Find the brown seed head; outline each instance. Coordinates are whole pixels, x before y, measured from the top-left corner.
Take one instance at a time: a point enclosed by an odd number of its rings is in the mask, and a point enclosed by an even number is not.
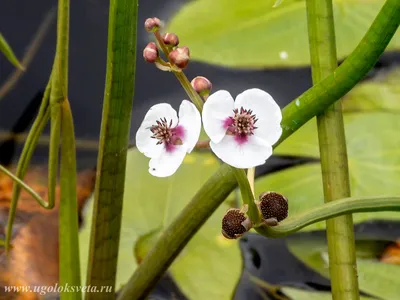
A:
[[[177,66],[178,68],[183,69],[188,65],[190,58],[190,53],[189,48],[184,46],[185,47],[179,47],[173,50],[169,53],[169,58],[173,64]]]
[[[272,192],[266,192],[259,195],[260,200],[259,207],[264,220],[267,220],[272,218],[277,220],[279,222],[285,219],[288,215],[288,201],[285,197],[278,193]]]
[[[229,209],[226,213],[222,220],[222,233],[226,238],[231,239],[235,239],[239,237],[249,230],[249,228],[245,228],[247,219],[243,212],[240,211],[240,209]],[[241,223],[245,222],[244,225]]]
[[[146,31],[150,32],[154,32],[159,30],[161,26],[161,22],[159,18],[153,17],[154,18],[149,18],[145,20],[144,26],[146,30]]]
[[[144,60],[150,63],[153,63],[158,59],[159,55],[158,49],[155,43],[153,42],[151,42],[144,48],[143,53]]]
[[[167,33],[163,35],[163,40],[165,44],[171,47],[174,47],[178,45],[179,43],[179,39],[177,35],[173,33]]]

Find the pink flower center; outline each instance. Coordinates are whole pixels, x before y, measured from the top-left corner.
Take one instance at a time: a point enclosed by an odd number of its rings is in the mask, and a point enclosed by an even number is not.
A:
[[[172,119],[169,123],[166,118],[162,118],[158,121],[156,121],[157,125],[150,126],[150,129],[153,134],[150,138],[158,139],[157,145],[164,144],[166,151],[171,152],[176,148],[175,145],[182,145],[183,143],[182,139],[184,138],[184,128],[178,124],[176,127],[172,127]]]
[[[250,109],[248,110],[241,107],[239,112],[239,109],[233,109],[234,115],[235,116],[227,118],[224,122],[224,125],[227,130],[227,135],[234,135],[236,141],[240,144],[246,143],[248,140],[248,136],[253,135],[256,128],[255,124],[257,121],[256,116]]]

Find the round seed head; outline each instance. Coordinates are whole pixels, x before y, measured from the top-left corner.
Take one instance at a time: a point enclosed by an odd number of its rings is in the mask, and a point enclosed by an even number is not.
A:
[[[288,215],[288,200],[282,195],[278,193],[272,192],[266,192],[260,195],[260,200],[259,207],[264,220],[275,219],[279,222],[285,219]]]
[[[222,220],[222,233],[226,238],[231,239],[235,239],[239,237],[249,230],[242,224],[242,223],[246,221],[246,217],[243,212],[242,212],[238,209],[229,209],[226,213]]]

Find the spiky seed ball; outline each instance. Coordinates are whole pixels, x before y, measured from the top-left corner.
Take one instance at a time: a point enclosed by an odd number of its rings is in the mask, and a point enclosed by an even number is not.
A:
[[[246,217],[243,212],[240,211],[240,209],[229,209],[226,213],[222,220],[222,233],[226,238],[231,239],[235,239],[246,232],[247,230],[242,224],[246,219]]]
[[[278,193],[274,192],[266,192],[260,195],[260,200],[259,207],[264,220],[269,220],[267,219],[275,218],[279,222],[285,219],[288,215],[288,200],[282,195]]]

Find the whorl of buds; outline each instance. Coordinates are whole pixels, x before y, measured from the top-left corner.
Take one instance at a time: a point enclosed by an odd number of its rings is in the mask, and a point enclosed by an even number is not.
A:
[[[159,18],[153,17],[154,18],[149,18],[145,20],[144,26],[146,30],[146,31],[150,32],[154,32],[159,30],[161,26],[161,22]]]
[[[153,42],[151,42],[144,48],[143,53],[144,60],[150,63],[153,63],[158,59],[159,55],[158,49],[155,43]]]
[[[201,96],[209,95],[211,91],[212,87],[212,83],[206,78],[202,76],[196,76],[191,82],[191,84],[195,91]]]
[[[235,239],[240,237],[252,227],[251,222],[240,209],[229,209],[225,214],[222,220],[222,232],[223,236],[229,239]]]
[[[188,64],[190,59],[190,55],[189,48],[184,46],[185,47],[179,47],[173,50],[169,53],[169,58],[174,65],[181,69],[184,69]]]
[[[163,42],[168,46],[173,47],[177,46],[179,43],[179,39],[177,35],[173,33],[165,33],[162,38],[163,38]]]
[[[277,223],[285,219],[288,215],[288,200],[282,195],[278,193],[274,192],[263,192],[259,197],[260,201],[258,205],[264,220],[268,225],[277,225]]]

